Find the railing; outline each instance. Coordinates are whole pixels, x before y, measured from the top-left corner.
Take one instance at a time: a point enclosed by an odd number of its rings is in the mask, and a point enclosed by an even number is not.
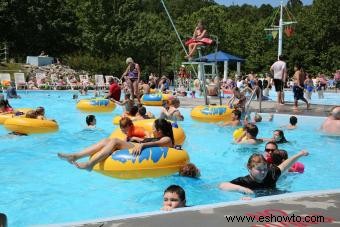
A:
[[[254,89],[251,95],[249,100],[248,101],[245,106],[245,115],[247,115],[250,109],[250,105],[253,100],[255,96],[257,91],[259,90],[259,100],[258,98],[259,106],[259,110],[257,112],[261,113],[262,111],[262,92],[261,88],[257,87],[259,88]]]

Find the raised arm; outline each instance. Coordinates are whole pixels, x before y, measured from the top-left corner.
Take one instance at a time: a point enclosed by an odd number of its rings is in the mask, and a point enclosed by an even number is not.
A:
[[[281,170],[282,173],[290,168],[300,157],[304,156],[308,156],[309,154],[309,152],[304,150],[301,150],[300,152],[294,155],[286,160],[277,167]]]
[[[252,194],[254,193],[251,189],[235,184],[228,182],[224,182],[220,184],[219,187],[221,190],[230,191],[235,191],[246,194]]]

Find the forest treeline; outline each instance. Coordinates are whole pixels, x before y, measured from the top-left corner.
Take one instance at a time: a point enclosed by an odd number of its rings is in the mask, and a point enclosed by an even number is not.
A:
[[[133,57],[142,67],[143,74],[154,72],[158,73],[161,67],[162,72],[170,72],[177,68],[184,59],[185,54],[180,44],[162,5],[160,0],[10,0],[0,0],[0,42],[6,42],[9,49],[10,58],[24,62],[27,55],[38,55],[43,49],[51,56],[57,57],[75,69],[81,69],[96,73],[120,75],[125,65],[125,59],[129,56]],[[203,20],[209,33],[219,37],[219,49],[247,60],[242,66],[242,72],[252,71],[261,73],[266,72],[277,56],[277,39],[269,39],[264,29],[278,23],[279,16],[273,17],[277,9],[269,5],[263,5],[259,7],[248,5],[239,6],[235,5],[229,6],[218,5],[213,0],[164,0],[183,42],[189,36],[191,36],[196,24],[199,19]],[[283,52],[287,57],[288,66],[290,70],[295,62],[301,62],[307,71],[313,73],[323,72],[329,74],[340,67],[340,26],[339,15],[340,9],[338,0],[314,0],[312,5],[304,6],[300,0],[288,0],[287,9],[294,17],[288,18],[286,11],[284,20],[294,20],[299,22],[293,26],[294,32],[290,38],[284,35]]]

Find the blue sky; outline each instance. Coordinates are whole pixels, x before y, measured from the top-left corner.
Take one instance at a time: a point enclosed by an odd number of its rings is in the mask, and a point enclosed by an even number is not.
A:
[[[241,5],[246,4],[259,6],[263,4],[270,4],[274,6],[278,6],[280,4],[280,0],[215,0],[218,4],[229,5],[233,5],[231,4],[237,5]],[[303,4],[306,5],[310,5],[312,4],[313,0],[302,0]],[[287,0],[284,0],[285,5],[287,2]]]

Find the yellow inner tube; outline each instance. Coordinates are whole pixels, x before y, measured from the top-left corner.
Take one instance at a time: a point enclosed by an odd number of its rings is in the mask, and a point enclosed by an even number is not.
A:
[[[123,179],[131,179],[153,177],[158,177],[172,174],[178,172],[180,168],[184,165],[189,162],[189,157],[186,151],[182,150],[177,150],[173,148],[163,147],[151,147],[149,148],[144,148],[139,156],[133,156],[131,153],[131,148],[129,151],[128,149],[115,151],[112,155],[103,161],[98,163],[94,166],[93,170],[101,173],[108,176]]]
[[[116,107],[115,103],[107,99],[101,98],[96,98],[92,99],[84,99],[79,101],[76,106],[78,109],[84,112],[112,112],[115,108]]]
[[[13,110],[16,112],[17,111],[25,113],[22,115],[16,116],[12,113],[4,114],[0,114],[0,124],[4,124],[5,121],[10,118],[17,117],[24,117],[26,113],[30,110],[33,110],[29,108],[21,108]]]
[[[186,136],[183,129],[180,127],[176,128],[173,128],[173,133],[176,146],[177,145],[181,145],[184,143]],[[152,127],[155,120],[156,119],[149,119],[145,120],[140,120],[133,122],[134,125],[143,128],[151,134],[152,134]],[[119,127],[117,127],[110,136],[110,138],[118,138],[124,140],[126,140],[126,136],[121,130]]]
[[[193,119],[205,122],[211,122],[226,121],[230,121],[232,120],[231,116],[233,109],[228,108],[226,105],[211,105],[207,106],[197,106],[191,110],[191,116]]]
[[[244,129],[243,128],[240,128],[236,129],[233,133],[233,138],[234,140],[238,140],[244,133]]]
[[[10,118],[5,121],[4,123],[4,127],[8,130],[14,132],[25,134],[30,134],[43,133],[54,132],[58,130],[58,124],[54,121],[50,120],[46,120],[34,119],[22,117],[13,117],[15,118]]]

